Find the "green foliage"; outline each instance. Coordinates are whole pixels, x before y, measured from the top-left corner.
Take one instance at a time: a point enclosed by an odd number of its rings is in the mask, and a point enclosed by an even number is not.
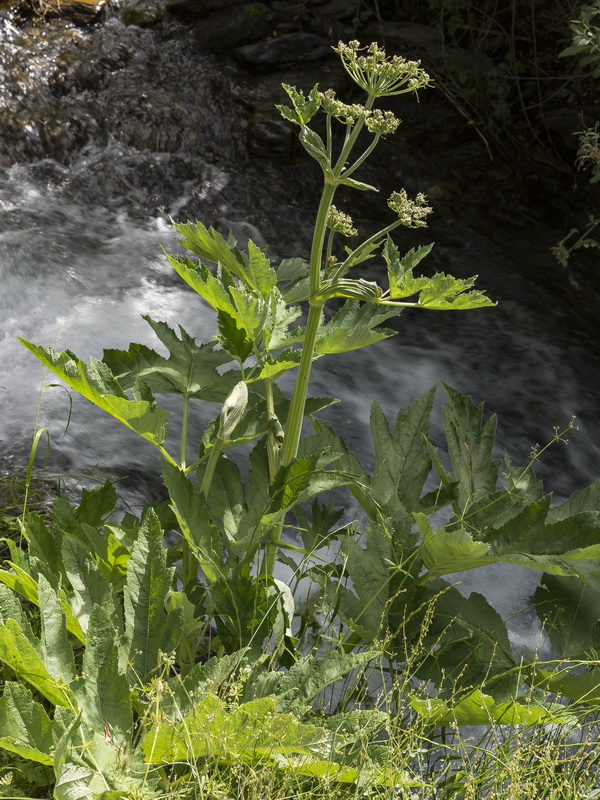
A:
[[[307,397],[313,360],[375,344],[396,332],[381,325],[407,308],[442,311],[483,308],[494,304],[467,279],[414,274],[432,245],[400,253],[389,234],[399,226],[422,227],[430,210],[423,195],[394,192],[387,203],[397,218],[353,249],[338,244],[336,237],[355,232],[332,204],[337,187],[371,189],[350,177],[398,121],[374,108],[375,99],[424,87],[429,80],[417,64],[353,43],[338,48],[345,67],[367,94],[364,105],[347,105],[315,87],[307,97],[286,86],[293,108],[281,107],[282,116],[300,126],[300,142],[322,168],[324,179],[310,259],[287,258],[275,270],[266,254],[250,240],[246,250],[199,222],[174,225],[193,257],[166,256],[174,270],[217,315],[218,341],[198,344],[188,332],[145,317],[169,356],[137,343],[85,363],[73,355],[23,342],[59,378],[158,449],[168,501],[120,516],[116,492],[110,482],[83,493],[76,508],[59,496],[50,514],[23,517],[21,543],[10,542],[0,573],[0,659],[5,669],[5,689],[0,701],[0,748],[53,770],[54,798],[149,798],[239,767],[267,770],[326,787],[353,783],[356,790],[403,791],[422,783],[409,772],[410,752],[399,765],[393,742],[404,710],[423,725],[570,723],[573,718],[551,702],[549,691],[595,706],[599,696],[596,611],[600,606],[600,484],[593,484],[554,509],[530,463],[523,469],[495,458],[495,416],[484,421],[483,406],[445,384],[444,451],[437,450],[431,434],[435,387],[400,410],[392,426],[376,401],[371,408],[372,467],[366,468],[338,435],[315,415],[334,400]],[[480,594],[465,595],[442,577],[500,561],[546,572],[535,599],[536,611],[562,661],[542,666],[529,656],[518,663],[503,619]],[[154,398],[164,393],[181,396],[182,435],[177,454],[165,448],[168,414]],[[188,442],[189,418],[205,402],[221,406],[196,443]],[[362,709],[376,662],[383,676],[387,710]],[[347,274],[368,259],[381,256],[385,284]],[[344,491],[360,506],[352,523],[336,505]],[[291,399],[278,388],[277,378],[298,369]],[[325,114],[325,140],[307,125],[319,111]],[[245,444],[247,457],[243,467],[229,453]],[[334,122],[347,129],[341,147],[331,132]],[[371,138],[365,151],[353,153],[361,131]],[[335,298],[344,300],[328,319],[322,309]],[[287,584],[274,576],[282,565],[293,571]],[[429,697],[415,692],[416,680],[432,690]],[[314,433],[301,436],[307,415]],[[298,322],[308,299],[306,324]],[[514,699],[523,688],[528,700]]]

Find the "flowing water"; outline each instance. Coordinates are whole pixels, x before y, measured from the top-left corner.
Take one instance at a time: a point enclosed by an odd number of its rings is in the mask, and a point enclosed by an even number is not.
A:
[[[152,29],[125,28],[115,16],[92,28],[18,25],[7,15],[0,17],[0,386],[0,467],[11,470],[27,463],[43,370],[15,337],[99,357],[104,347],[126,347],[134,340],[157,346],[141,314],[182,326],[201,342],[214,332],[213,315],[172,273],[159,248],[174,247],[169,218],[197,218],[262,245],[269,243],[273,259],[307,254],[318,195],[318,175],[270,110],[279,81],[313,85],[311,70],[277,74],[248,74],[229,57],[203,54],[175,22]],[[402,234],[401,246],[436,240],[430,264],[461,277],[479,274],[478,286],[499,302],[497,308],[459,314],[405,313],[397,323],[398,336],[370,349],[318,362],[311,392],[343,399],[327,416],[368,464],[368,421],[370,397],[376,397],[390,415],[441,378],[499,413],[498,453],[508,448],[517,463],[525,463],[531,445],[545,442],[575,414],[579,430],[568,446],[554,445],[539,470],[559,498],[600,475],[600,427],[597,410],[600,381],[599,327],[596,311],[600,282],[591,262],[574,274],[558,268],[548,250],[562,234],[564,205],[529,181],[503,186],[506,175],[498,165],[472,166],[478,140],[461,138],[462,122],[439,98],[423,99],[420,105],[404,99],[399,105],[405,132],[383,146],[384,155],[362,178],[383,188],[377,204],[360,195],[355,220],[367,230],[376,225],[384,197],[398,187],[428,192],[436,211],[429,230]],[[150,497],[159,466],[154,450],[88,403],[73,396],[73,409],[65,389],[51,388],[42,393],[38,424],[51,430],[51,468],[60,473],[82,473],[97,464],[111,476],[124,479],[130,498]],[[482,587],[505,616],[527,605],[536,574],[513,566],[496,569],[493,576],[461,575],[465,591]],[[524,618],[512,632],[515,643],[531,642],[529,622]],[[216,410],[200,411],[193,433],[197,433]]]

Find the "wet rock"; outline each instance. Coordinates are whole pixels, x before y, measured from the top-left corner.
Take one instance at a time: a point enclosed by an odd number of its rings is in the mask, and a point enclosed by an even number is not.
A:
[[[285,121],[272,105],[268,104],[257,110],[249,120],[247,132],[247,148],[252,155],[273,157],[275,155],[289,156],[293,151],[295,143],[295,133],[289,123]]]
[[[66,20],[78,26],[84,26],[96,21],[98,17],[107,4],[106,0],[39,0],[33,6],[35,11],[45,18],[50,19],[58,18]]]
[[[130,2],[125,4],[121,10],[121,19],[125,25],[133,25],[141,27],[151,26],[163,20],[166,12],[166,5],[163,3],[154,3],[148,0],[137,0],[137,2]]]
[[[232,49],[258,40],[270,33],[273,16],[267,5],[257,2],[239,5],[222,12],[211,14],[196,24],[193,29],[195,38],[204,47],[213,51]]]
[[[291,33],[276,37],[269,40],[246,45],[235,50],[235,55],[240,61],[259,66],[271,67],[275,65],[306,61],[313,61],[325,58],[331,55],[331,40],[309,33]]]

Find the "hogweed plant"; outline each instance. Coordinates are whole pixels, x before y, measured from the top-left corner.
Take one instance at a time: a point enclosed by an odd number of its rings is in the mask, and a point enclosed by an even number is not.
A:
[[[418,64],[351,41],[334,48],[365,99],[350,105],[316,86],[307,94],[284,85],[292,106],[278,106],[283,116],[299,128],[299,141],[323,171],[323,186],[308,260],[293,256],[275,267],[262,249],[249,240],[247,250],[198,221],[174,224],[191,256],[166,255],[173,269],[216,312],[217,340],[198,344],[187,331],[144,317],[168,352],[167,357],[140,343],[84,362],[71,352],[22,343],[63,381],[159,449],[168,501],[153,503],[140,514],[116,515],[117,495],[111,482],[84,493],[77,508],[57,497],[50,519],[31,514],[22,520],[24,547],[9,542],[10,558],[0,572],[0,655],[12,684],[0,702],[0,747],[55,768],[57,798],[92,797],[99,774],[106,798],[159,785],[167,767],[189,760],[193,772],[221,741],[220,763],[268,763],[305,776],[341,782],[361,782],[351,767],[359,737],[375,787],[412,785],[410,777],[380,772],[390,755],[381,742],[397,730],[402,708],[430,727],[493,721],[513,725],[569,722],[571,717],[551,699],[556,693],[589,708],[600,701],[600,627],[600,480],[555,508],[533,471],[538,452],[524,468],[493,458],[496,417],[484,421],[483,408],[447,385],[443,417],[447,454],[440,454],[429,438],[435,387],[401,410],[392,428],[376,402],[370,411],[375,463],[371,474],[317,413],[335,400],[308,396],[313,360],[373,345],[395,333],[381,324],[408,308],[447,312],[494,305],[469,279],[414,274],[432,244],[401,253],[390,236],[397,227],[422,228],[431,209],[422,193],[411,199],[401,187],[387,199],[390,222],[358,245],[339,244],[359,236],[350,215],[333,204],[337,189],[375,190],[354,176],[382,139],[395,132],[400,121],[376,101],[427,87],[430,79]],[[443,576],[500,562],[544,571],[535,599],[536,612],[558,658],[542,664],[535,654],[515,654],[502,617],[476,592],[467,597]],[[168,413],[154,398],[163,393],[182,397],[182,434],[175,453],[166,444]],[[376,652],[387,707],[384,715],[360,711],[374,684],[363,673]],[[197,443],[189,441],[190,417],[197,401],[221,406]],[[362,512],[349,524],[326,491],[345,486]],[[315,722],[311,714],[317,696],[341,679],[350,681]],[[360,277],[359,265],[378,256],[385,266],[386,285]],[[240,683],[240,696],[223,700],[217,691],[222,670]],[[228,451],[252,443],[245,480]],[[260,730],[257,740],[236,751],[245,722]],[[278,386],[278,378],[298,370],[291,399]],[[19,704],[28,710],[27,741],[17,737]],[[274,577],[276,564],[292,570],[289,585]],[[41,622],[32,627],[23,608],[36,608]],[[324,114],[324,139],[310,124]],[[328,319],[322,311],[333,300],[338,310]],[[264,726],[282,727],[277,742]],[[415,677],[434,694],[418,693]],[[308,416],[314,433],[301,437]],[[60,709],[49,719],[48,704]]]

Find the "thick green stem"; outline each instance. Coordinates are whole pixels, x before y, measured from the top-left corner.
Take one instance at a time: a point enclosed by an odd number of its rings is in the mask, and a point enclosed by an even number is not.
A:
[[[301,359],[296,383],[289,411],[283,446],[283,464],[287,466],[296,456],[298,449],[303,421],[308,386],[318,331],[321,323],[323,302],[316,304],[311,303],[307,323]]]
[[[300,364],[287,421],[283,446],[283,465],[289,464],[296,457],[302,427],[308,386],[318,331],[321,321],[323,303],[315,303],[311,302],[308,317]],[[311,295],[321,287],[321,266],[327,219],[335,191],[335,185],[326,183],[323,189],[313,236],[310,264],[310,289]]]
[[[201,486],[201,492],[206,497],[208,494],[213,477],[215,468],[223,446],[224,440],[217,436],[215,443],[210,451],[209,459],[206,468]]]

